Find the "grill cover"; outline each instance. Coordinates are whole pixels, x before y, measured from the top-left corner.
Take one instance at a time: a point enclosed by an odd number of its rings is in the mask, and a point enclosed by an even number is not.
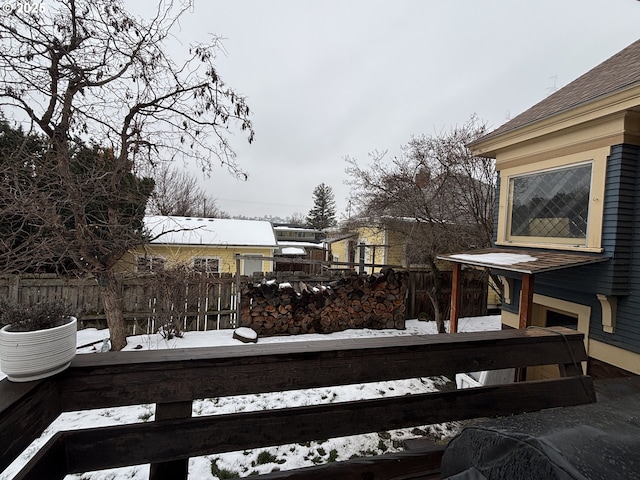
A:
[[[636,394],[613,400],[567,408],[559,408],[487,421],[466,427],[451,441],[444,453],[441,470],[443,479],[468,480],[491,480],[590,479],[640,479],[640,395]]]

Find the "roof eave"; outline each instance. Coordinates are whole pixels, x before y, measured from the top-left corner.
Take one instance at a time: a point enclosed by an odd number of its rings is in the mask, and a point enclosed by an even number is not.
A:
[[[640,105],[640,82],[629,87],[581,104],[577,104],[562,111],[523,125],[496,134],[490,133],[471,143],[468,146],[474,155],[495,158],[498,151],[502,149],[528,140],[557,132],[598,118],[633,109]]]

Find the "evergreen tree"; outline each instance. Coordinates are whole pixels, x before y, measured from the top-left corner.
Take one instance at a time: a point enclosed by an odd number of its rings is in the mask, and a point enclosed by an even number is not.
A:
[[[314,189],[313,195],[314,201],[314,206],[309,212],[307,216],[307,223],[310,227],[318,230],[322,230],[335,225],[336,223],[335,215],[336,215],[334,195],[331,187],[322,183]]]
[[[114,151],[94,145],[88,146],[78,140],[70,152],[68,178],[82,192],[74,202],[60,186],[65,180],[56,168],[56,157],[52,154],[45,137],[31,133],[26,133],[19,127],[14,128],[4,118],[0,118],[0,226],[0,272],[5,273],[32,273],[53,272],[61,274],[83,272],[89,256],[108,263],[107,255],[114,257],[116,262],[127,250],[146,241],[143,222],[146,202],[155,185],[151,178],[139,177],[130,171],[123,173],[117,184],[112,184]],[[78,248],[69,242],[70,234],[79,228],[91,231],[91,247]],[[78,221],[77,211],[81,212],[82,222]]]

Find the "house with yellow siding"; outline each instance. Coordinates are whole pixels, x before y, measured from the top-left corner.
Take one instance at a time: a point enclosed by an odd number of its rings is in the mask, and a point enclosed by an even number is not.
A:
[[[375,227],[359,226],[348,231],[328,236],[327,243],[333,261],[358,263],[363,255],[364,264],[371,264],[405,266],[404,256],[406,240],[402,234],[384,227]],[[365,272],[369,274],[380,271],[382,267],[365,267]]]
[[[273,261],[246,257],[273,257],[278,248],[277,242],[271,223],[267,221],[169,216],[146,216],[144,222],[151,239],[150,243],[131,252],[121,261],[120,270],[134,272],[145,272],[181,266],[186,266],[212,273],[236,273],[236,256],[240,254],[240,274],[250,275],[254,272],[269,272],[273,270]]]

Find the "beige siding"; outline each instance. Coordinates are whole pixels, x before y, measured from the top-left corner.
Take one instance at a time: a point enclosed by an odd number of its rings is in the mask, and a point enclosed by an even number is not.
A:
[[[348,262],[349,260],[348,249],[349,243],[351,239],[345,239],[331,243],[331,254],[333,258],[330,260],[335,260],[341,262]]]

